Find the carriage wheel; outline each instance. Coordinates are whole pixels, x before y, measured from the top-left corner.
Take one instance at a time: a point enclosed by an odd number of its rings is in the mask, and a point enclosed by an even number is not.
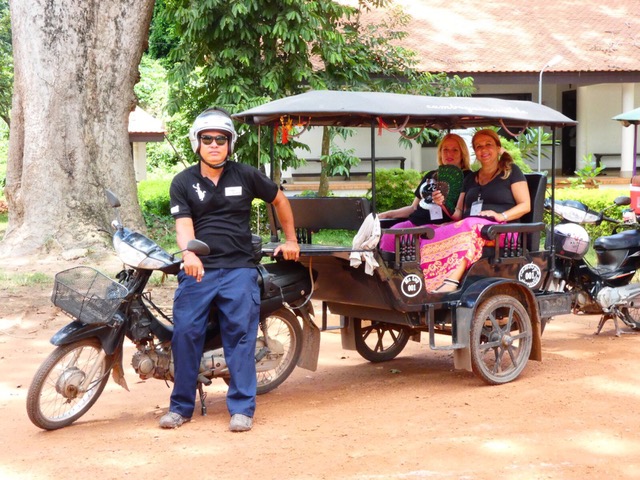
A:
[[[387,361],[393,359],[403,350],[407,343],[410,336],[406,328],[395,325],[376,321],[372,321],[354,318],[353,322],[355,337],[355,343],[357,352],[364,358],[369,361],[374,363]]]
[[[528,360],[532,346],[532,328],[529,315],[521,303],[510,295],[498,295],[482,302],[473,320],[470,342],[472,367],[473,372],[489,384],[502,384],[507,383],[517,378],[524,368]]]

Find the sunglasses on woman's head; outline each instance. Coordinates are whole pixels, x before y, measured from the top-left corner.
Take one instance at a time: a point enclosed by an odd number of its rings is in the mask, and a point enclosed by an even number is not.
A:
[[[214,136],[208,135],[202,135],[200,138],[203,144],[205,145],[209,145],[214,141],[215,141],[217,145],[221,146],[226,144],[228,142],[228,138],[224,135],[218,135]]]

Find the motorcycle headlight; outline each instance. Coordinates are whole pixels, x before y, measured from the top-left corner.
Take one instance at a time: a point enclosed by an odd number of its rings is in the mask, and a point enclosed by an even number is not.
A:
[[[113,239],[114,248],[120,259],[126,264],[134,267],[146,269],[159,269],[170,265],[175,262],[173,258],[156,244],[145,236],[134,232],[126,232],[122,235],[115,235]]]

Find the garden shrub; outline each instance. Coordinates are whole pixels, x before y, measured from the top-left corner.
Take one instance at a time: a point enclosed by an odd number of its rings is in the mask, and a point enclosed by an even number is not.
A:
[[[138,200],[146,220],[146,215],[155,215],[161,217],[165,217],[170,216],[170,203],[169,190],[171,179],[145,180],[138,183]]]
[[[381,212],[402,207],[412,204],[415,197],[414,192],[422,178],[423,174],[416,170],[411,169],[403,170],[399,168],[383,169],[376,170],[376,211]],[[369,191],[366,196],[371,199],[371,191]]]

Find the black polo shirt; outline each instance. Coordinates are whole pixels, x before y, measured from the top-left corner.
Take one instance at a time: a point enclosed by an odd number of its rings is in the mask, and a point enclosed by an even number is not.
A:
[[[193,220],[196,238],[207,243],[211,250],[210,255],[200,257],[205,267],[212,268],[238,268],[254,266],[251,240],[250,219],[252,200],[257,197],[268,203],[273,203],[278,192],[278,186],[265,175],[255,168],[245,164],[229,161],[225,165],[217,185],[201,175],[199,163],[186,169],[175,176],[170,186],[170,197],[171,213],[175,219],[188,217]]]

